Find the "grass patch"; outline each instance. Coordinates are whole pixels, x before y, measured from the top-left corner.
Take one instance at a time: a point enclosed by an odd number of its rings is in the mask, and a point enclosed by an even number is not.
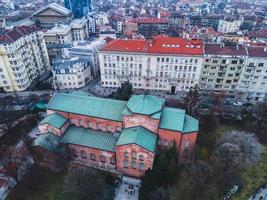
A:
[[[240,191],[235,195],[234,195],[232,199],[235,200],[242,200],[247,199],[252,195],[262,186],[267,183],[267,146],[263,146],[263,149],[261,159],[254,165],[241,171],[240,173],[240,177],[242,182],[242,186],[243,186]]]
[[[10,194],[7,199],[8,200],[54,200],[58,199],[58,197],[63,189],[64,176],[66,175],[66,174],[62,172],[58,173],[54,173],[46,171],[40,170],[38,173],[39,177],[37,182],[38,184],[38,189],[36,190],[33,186],[31,178],[28,176],[23,179],[15,188]]]

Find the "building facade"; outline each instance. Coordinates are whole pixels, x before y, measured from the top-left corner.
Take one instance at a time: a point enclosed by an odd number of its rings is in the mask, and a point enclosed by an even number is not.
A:
[[[225,33],[234,33],[238,31],[239,31],[239,29],[241,25],[243,20],[238,18],[232,17],[227,17],[225,18],[220,20],[219,23],[218,28],[218,32]]]
[[[247,50],[249,55],[248,59],[247,59],[243,70],[241,76],[238,87],[238,91],[242,93],[240,94],[246,98],[246,99],[250,99],[256,101],[261,101],[265,100],[267,92],[267,48],[265,47],[248,47]]]
[[[101,84],[106,87],[119,87],[122,82],[129,81],[132,83],[134,89],[143,89],[167,91],[174,94],[179,91],[188,91],[190,87],[198,84],[203,63],[204,58],[203,43],[198,40],[188,40],[180,38],[171,38],[162,36],[158,36],[150,40],[113,40],[105,46],[99,51],[101,78]]]
[[[204,90],[220,91],[224,91],[232,95],[238,90],[238,86],[244,66],[248,56],[245,47],[241,46],[226,46],[222,44],[206,44],[205,47],[205,58],[203,68],[201,73],[200,88]]]
[[[198,130],[198,121],[190,116],[186,115],[184,110],[165,107],[165,100],[151,95],[135,95],[130,98],[128,102],[116,100],[93,97],[83,94],[72,94],[60,93],[53,96],[47,107],[47,117],[39,123],[39,128],[40,134],[33,143],[34,151],[39,159],[37,164],[50,168],[55,169],[58,164],[57,154],[59,146],[63,145],[69,150],[72,162],[82,165],[89,166],[112,172],[134,177],[142,177],[147,169],[152,169],[155,156],[157,150],[171,147],[175,142],[179,157],[179,164],[185,163],[191,160]],[[54,156],[48,154],[46,158],[47,151],[51,152]]]
[[[76,45],[68,50],[70,56],[73,56],[78,57],[84,60],[87,60],[90,64],[91,71],[91,75],[95,78],[99,77],[100,75],[99,59],[99,55],[98,50],[103,47],[106,43],[106,41],[105,40],[97,39],[96,40],[89,42],[81,42]]]
[[[38,26],[39,26],[42,28],[52,28],[56,23],[65,22],[69,23],[72,19],[72,14],[70,10],[56,3],[52,3],[50,4],[45,6],[38,10],[32,15],[34,20]]]
[[[84,87],[93,78],[91,74],[90,65],[88,61],[81,59],[77,57],[71,57],[73,58],[65,59],[58,59],[53,62],[52,72],[53,74],[53,78],[54,88],[57,89],[71,89]]]
[[[88,24],[86,19],[75,19],[77,20],[73,20],[70,25],[71,27],[72,37],[74,42],[81,41],[82,41],[88,38],[89,37],[89,33]]]
[[[31,84],[33,80],[45,74],[50,68],[49,60],[47,50],[45,43],[43,32],[38,28],[34,26],[29,27],[25,26],[21,26],[5,32],[0,35],[0,86],[6,91],[22,91],[27,89]]]

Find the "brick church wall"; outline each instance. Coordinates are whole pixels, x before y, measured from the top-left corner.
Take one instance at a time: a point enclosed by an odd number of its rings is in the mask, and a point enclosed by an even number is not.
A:
[[[110,152],[92,148],[87,147],[73,144],[68,144],[68,146],[70,150],[72,159],[80,164],[94,167],[113,172],[117,171],[116,170],[116,163],[115,152]],[[100,157],[103,156],[105,157],[105,162],[101,162],[101,161]],[[93,154],[95,155],[95,159],[92,159],[91,154]],[[112,159],[115,162],[113,163],[112,164]],[[75,153],[76,151],[76,155]]]
[[[159,119],[155,119],[148,117],[150,116],[134,114],[132,115],[124,115],[123,118],[123,124],[124,128],[126,128],[138,126],[142,126],[155,133],[157,133],[159,124]]]
[[[116,146],[117,171],[121,173],[126,174],[129,176],[138,177],[144,176],[145,172],[146,169],[152,168],[155,154],[137,145],[133,144],[128,144],[130,145]],[[140,163],[144,163],[144,169],[140,171]],[[132,152],[136,152],[136,158],[132,158]],[[136,168],[132,168],[132,162],[136,162]],[[128,162],[128,166],[129,167],[125,168],[125,160],[129,161]],[[128,152],[128,157],[125,157],[125,152]],[[139,156],[143,156],[143,160],[139,158],[141,157]]]

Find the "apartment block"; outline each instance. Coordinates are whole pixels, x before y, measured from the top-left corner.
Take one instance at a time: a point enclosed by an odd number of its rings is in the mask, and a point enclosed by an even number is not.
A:
[[[201,71],[200,88],[206,90],[224,91],[229,94],[233,94],[237,89],[238,84],[248,55],[245,47],[241,46],[226,46],[222,44],[205,44],[205,57],[202,72]]]
[[[53,78],[54,88],[59,89],[71,89],[84,87],[92,78],[90,67],[90,65],[88,61],[81,59],[77,57],[71,57],[73,58],[68,58],[58,59],[53,62],[52,72],[53,74]]]
[[[119,87],[122,82],[129,81],[132,83],[134,89],[140,89],[159,90],[169,92],[174,94],[179,91],[188,91],[190,87],[198,84],[203,63],[204,58],[203,43],[198,40],[188,40],[180,38],[174,38],[162,36],[157,36],[150,40],[113,40],[105,46],[99,51],[100,62],[101,82],[104,87]]]
[[[44,38],[43,32],[38,28],[34,26],[20,26],[22,27],[17,27],[11,30],[8,30],[0,34],[0,86],[6,91],[22,91],[27,89],[31,84],[33,80],[45,74],[50,68],[49,60]]]
[[[250,99],[257,101],[262,101],[264,100],[267,93],[267,48],[265,47],[248,47],[247,49],[249,56],[245,64],[238,87],[238,89],[245,98]]]
[[[225,18],[220,20],[219,23],[218,28],[218,32],[225,33],[233,33],[238,31],[243,21],[243,19],[241,19],[234,17],[225,17]]]

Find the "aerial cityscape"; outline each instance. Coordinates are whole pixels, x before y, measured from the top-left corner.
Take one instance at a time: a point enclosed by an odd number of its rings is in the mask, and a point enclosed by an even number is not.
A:
[[[267,0],[261,0],[93,0],[0,0],[0,200],[222,200],[267,200]]]

